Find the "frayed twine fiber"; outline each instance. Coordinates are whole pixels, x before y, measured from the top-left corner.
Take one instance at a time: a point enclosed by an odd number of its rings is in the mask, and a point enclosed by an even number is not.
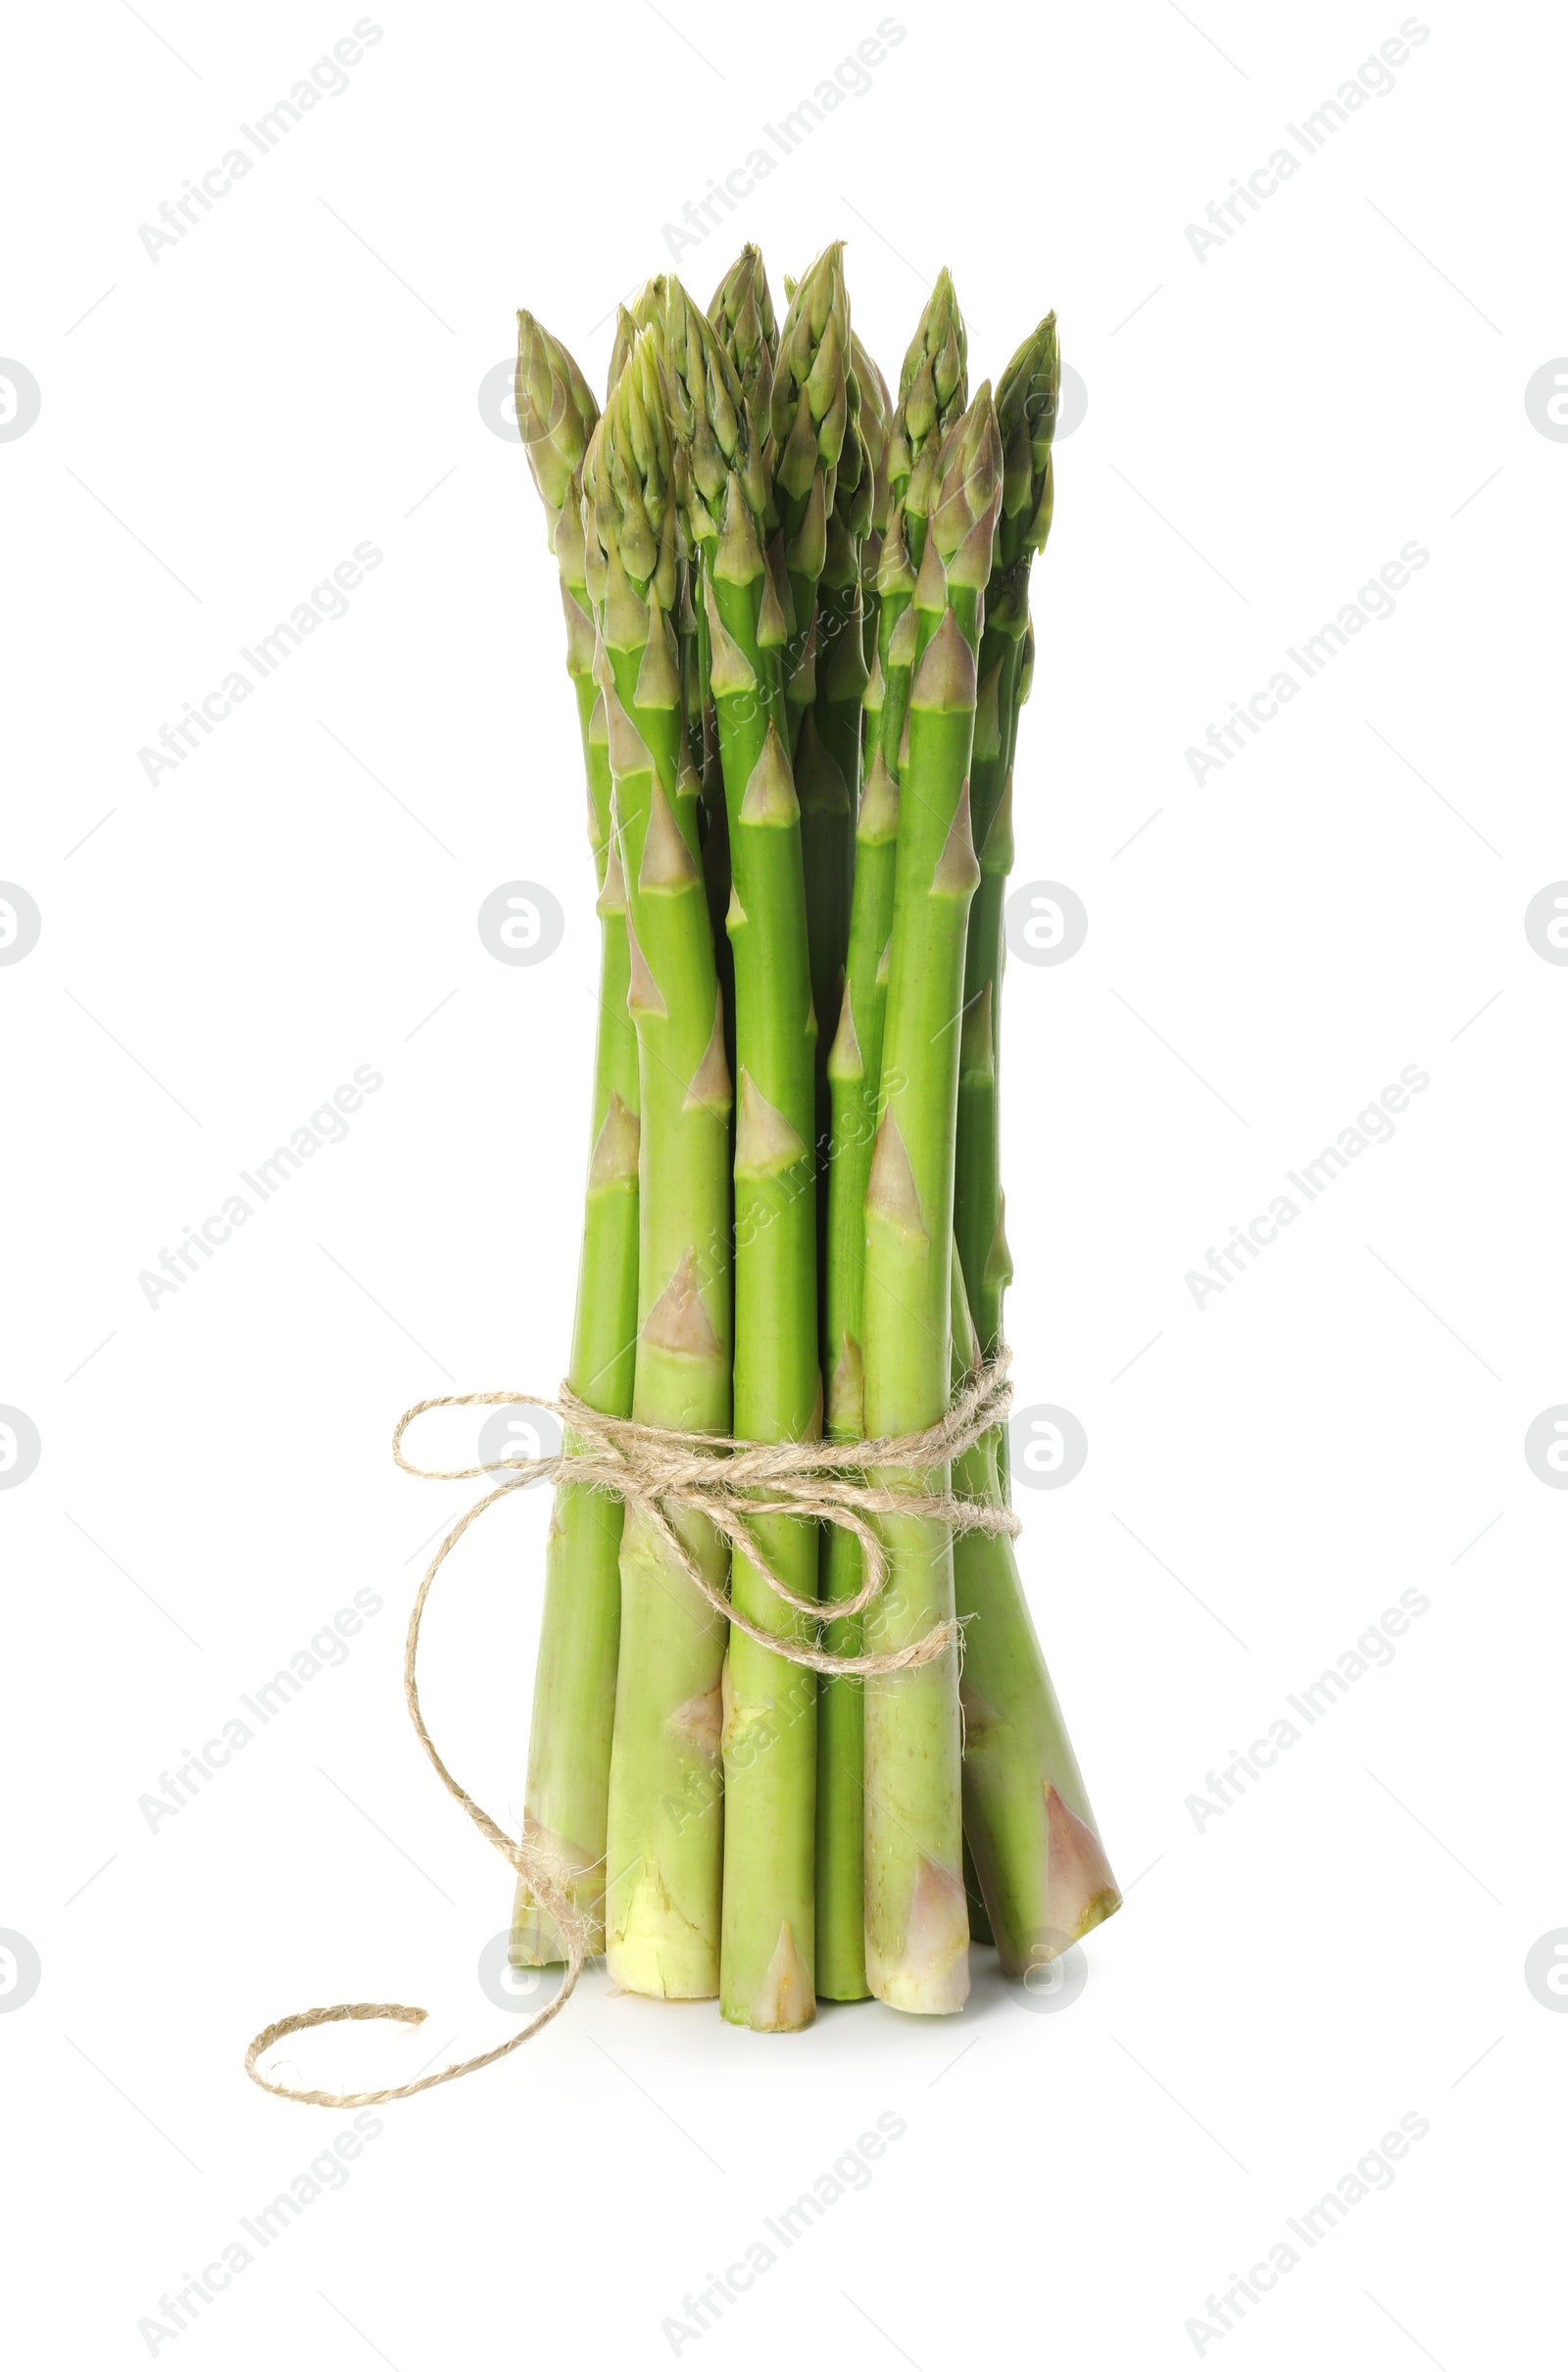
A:
[[[704,1578],[674,1527],[671,1510],[706,1517],[792,1612],[812,1622],[853,1616],[876,1599],[885,1584],[888,1557],[870,1515],[926,1520],[956,1530],[1017,1535],[1021,1523],[1012,1510],[922,1487],[917,1477],[959,1457],[1005,1417],[1011,1405],[1010,1352],[1005,1347],[975,1370],[935,1424],[916,1433],[866,1441],[759,1444],[727,1437],[670,1431],[597,1412],[564,1384],[556,1401],[519,1391],[443,1397],[417,1403],[401,1416],[392,1438],[393,1458],[403,1470],[423,1479],[467,1480],[504,1470],[508,1478],[466,1512],[444,1537],[421,1581],[410,1617],[404,1659],[404,1696],[415,1730],[442,1783],[555,1922],[566,1953],[566,1975],[556,1997],[503,2045],[399,2087],[350,2094],[298,2090],[259,2072],[260,2057],[290,2034],[343,2021],[424,2022],[426,2010],[398,2003],[338,2003],[292,2014],[265,2028],[247,2047],[245,2071],[259,2087],[282,2099],[336,2108],[358,2108],[405,2099],[492,2064],[525,2044],[566,2006],[582,1971],[590,1928],[539,1849],[508,1836],[449,1771],[422,1720],[416,1660],[423,1611],[435,1575],[465,1531],[497,1501],[538,1479],[597,1489],[619,1499],[654,1529],[675,1565],[723,1619],[774,1654],[829,1676],[864,1676],[912,1669],[941,1655],[959,1639],[957,1621],[942,1621],[906,1647],[880,1654],[841,1656],[753,1623]],[[402,1436],[418,1416],[435,1408],[536,1406],[556,1413],[570,1437],[559,1456],[452,1470],[421,1469],[403,1457]],[[827,1605],[796,1596],[771,1572],[747,1525],[759,1513],[839,1524],[859,1541],[866,1578],[856,1597]],[[908,1475],[908,1488],[875,1477]]]

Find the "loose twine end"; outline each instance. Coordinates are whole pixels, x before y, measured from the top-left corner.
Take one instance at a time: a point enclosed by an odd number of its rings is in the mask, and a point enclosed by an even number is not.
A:
[[[1010,1353],[1005,1346],[973,1372],[938,1422],[920,1432],[866,1441],[764,1444],[660,1428],[596,1411],[564,1383],[557,1399],[516,1391],[446,1396],[418,1402],[399,1418],[392,1440],[393,1460],[416,1478],[455,1481],[507,1475],[449,1529],[423,1575],[411,1613],[404,1657],[404,1699],[416,1735],[443,1784],[554,1921],[565,1952],[565,1976],[555,1998],[503,2044],[401,2086],[355,2094],[292,2088],[261,2072],[260,2058],[286,2036],[334,2023],[389,2021],[417,2027],[428,2017],[424,2008],[386,2002],[337,2003],[286,2015],[252,2038],[244,2070],[260,2088],[280,2099],[337,2108],[367,2107],[405,2099],[487,2066],[519,2049],[565,2007],[583,1971],[591,1924],[562,1887],[559,1867],[525,1838],[514,1840],[478,1805],[447,1767],[425,1725],[418,1697],[416,1659],[423,1612],[435,1576],[465,1531],[501,1499],[539,1479],[594,1488],[618,1499],[652,1528],[672,1561],[724,1621],[772,1653],[830,1677],[867,1677],[914,1669],[961,1646],[961,1625],[949,1618],[895,1650],[845,1656],[751,1621],[703,1574],[674,1526],[672,1510],[707,1518],[783,1605],[808,1623],[852,1617],[873,1603],[886,1585],[887,1556],[871,1515],[938,1522],[949,1529],[1016,1536],[1022,1525],[1013,1510],[922,1486],[916,1478],[951,1462],[1004,1419],[1011,1406]],[[447,1470],[418,1468],[403,1456],[402,1437],[418,1416],[436,1408],[513,1406],[544,1408],[559,1416],[567,1435],[558,1456]],[[758,1515],[786,1515],[839,1525],[860,1544],[865,1578],[856,1596],[827,1605],[793,1593],[769,1567],[749,1526]],[[877,1478],[909,1475],[907,1488]]]

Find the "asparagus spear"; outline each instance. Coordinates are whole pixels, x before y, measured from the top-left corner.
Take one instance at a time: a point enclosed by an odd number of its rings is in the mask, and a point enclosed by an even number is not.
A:
[[[926,626],[910,684],[897,845],[892,954],[883,1048],[884,1093],[865,1203],[864,1366],[866,1430],[872,1437],[934,1424],[946,1408],[950,1382],[950,1303],[953,1169],[964,944],[968,910],[979,875],[971,834],[968,779],[975,711],[975,648],[1000,491],[1000,446],[989,389],[983,389],[951,433],[930,477],[944,525],[926,544],[915,600]],[[924,1666],[872,1679],[864,1694],[865,1939],[867,1983],[878,1998],[910,2011],[937,2012],[958,2008],[968,1993],[967,1927],[963,1886],[956,1649]],[[876,1652],[905,1645],[955,1612],[953,1549],[948,1527],[924,1517],[888,1518],[889,1585],[865,1614],[866,1645]],[[945,1464],[921,1477],[888,1469],[877,1478],[894,1492],[949,1487]]]
[[[873,487],[870,455],[860,424],[858,380],[852,368],[846,432],[828,523],[825,559],[817,590],[814,704],[802,722],[797,758],[809,909],[813,1005],[818,1018],[817,1135],[820,1142],[830,1122],[825,1058],[837,1027],[847,952],[854,867],[855,821],[860,787],[863,697],[869,675],[864,655],[860,555],[871,518]]]
[[[1004,452],[1004,502],[987,594],[971,790],[982,875],[970,913],[960,1059],[956,1184],[956,1310],[962,1290],[963,1323],[955,1320],[955,1359],[966,1335],[965,1366],[994,1355],[1002,1339],[1002,1300],[1011,1274],[1001,1189],[997,1063],[1005,886],[1012,860],[1011,791],[1017,721],[1029,674],[1028,582],[1033,556],[1045,546],[1053,511],[1052,439],[1060,375],[1054,316],[1048,316],[1018,349],[998,388],[998,420]],[[964,1804],[965,1830],[1003,1967],[1017,1976],[1111,1914],[1120,1903],[1023,1594],[1011,1543],[1004,1536],[968,1534],[954,1545],[959,1615],[979,1617],[966,1632]],[[956,1488],[999,1504],[1005,1494],[1004,1432],[1000,1427],[956,1466]]]
[[[815,608],[850,405],[848,299],[843,279],[843,242],[834,242],[810,265],[794,291],[779,341],[771,403],[773,491],[781,529],[795,622],[783,662],[792,753],[815,691]]]
[[[769,432],[771,397],[778,339],[777,325],[761,254],[756,245],[749,242],[725,274],[709,305],[708,318],[734,370],[746,406],[751,436],[760,454],[764,449]]]
[[[889,498],[889,442],[893,410],[892,400],[882,372],[852,328],[851,363],[860,393],[860,422],[872,478],[871,518],[861,550],[861,575],[865,664],[869,672],[877,648],[877,583],[882,542],[888,519]]]
[[[730,840],[733,891],[727,921],[736,981],[735,1305],[734,1423],[740,1437],[763,1442],[820,1438],[821,1391],[817,1358],[812,1079],[814,1047],[800,809],[790,766],[782,666],[786,619],[764,553],[771,494],[739,383],[715,333],[670,283],[668,327],[671,361],[691,408],[688,536],[699,557]],[[720,2004],[729,2021],[772,2032],[801,2028],[814,2017],[815,1675],[732,1628],[727,1664],[723,1738],[726,1799]],[[801,1600],[816,1596],[816,1527],[796,1518],[758,1515],[752,1529],[773,1572]],[[799,1640],[805,1624],[737,1554],[730,1592],[737,1610],[768,1630]]]
[[[825,1232],[824,1364],[828,1376],[827,1432],[832,1440],[851,1441],[864,1437],[863,1338],[864,1209],[878,1103],[887,979],[883,962],[892,922],[900,796],[879,744],[874,745],[857,821],[855,873],[844,995],[827,1067],[831,1114]],[[818,1991],[833,2001],[865,1998],[861,1684],[857,1679],[824,1676],[819,1692],[816,1858]],[[823,1532],[822,1582],[825,1600],[842,1602],[858,1594],[862,1578],[859,1544],[841,1526]],[[862,1646],[860,1617],[829,1621],[824,1643],[835,1655],[857,1655]]]
[[[568,1382],[589,1405],[612,1416],[631,1412],[637,1279],[638,1078],[635,1039],[625,1005],[630,954],[610,842],[610,774],[604,705],[592,680],[594,630],[588,608],[580,513],[582,460],[599,412],[571,356],[525,312],[518,312],[517,418],[558,564],[567,633],[567,667],[576,696],[588,785],[588,819],[601,917],[599,1011],[592,1096],[593,1148],[587,1186]],[[557,1491],[546,1556],[546,1583],[530,1731],[523,1827],[526,1841],[546,1855],[558,1883],[590,1921],[589,1950],[602,1951],[607,1801],[619,1625],[621,1506],[580,1486],[564,1483]],[[518,1881],[511,1955],[521,1966],[565,1956],[554,1922]],[[568,1431],[565,1451],[581,1447]]]
[[[662,325],[664,278],[658,274],[643,283],[633,296],[630,307],[616,305],[616,326],[607,376],[607,393],[612,393],[641,330],[651,325]]]
[[[1114,1912],[1122,1901],[1105,1855],[1023,1591],[1011,1539],[1004,1534],[959,1532],[954,1542],[956,1606],[966,1624],[961,1698],[964,1718],[963,1817],[965,1834],[1002,1968],[1015,1979],[1054,1957]],[[957,1494],[1000,1506],[1004,1496],[993,1432],[953,1462],[953,1487]],[[965,1383],[981,1363],[982,1352],[966,1298],[956,1243],[953,1256],[954,1385]]]
[[[933,479],[944,437],[966,407],[967,339],[949,272],[942,269],[901,370],[899,401],[893,415],[886,451],[890,505],[878,568],[878,669],[881,680],[881,729],[883,750],[890,767],[897,768],[915,652],[912,627],[901,625],[909,609],[923,557]]]
[[[865,1200],[881,1096],[883,1034],[891,942],[899,806],[897,766],[917,632],[912,617],[900,641],[897,663],[889,652],[896,626],[909,611],[916,578],[907,565],[901,504],[888,511],[893,469],[902,495],[917,457],[963,410],[963,330],[946,270],[924,312],[901,372],[902,397],[873,467],[873,511],[886,528],[877,580],[879,653],[863,694],[868,759],[858,815],[844,991],[826,1068],[831,1119],[824,1232],[823,1363],[828,1385],[827,1431],[837,1441],[864,1436],[863,1324]],[[825,1676],[820,1690],[817,1838],[818,1989],[832,1999],[862,1999],[865,1992],[863,1699],[858,1680]],[[823,1597],[841,1603],[858,1594],[862,1578],[859,1549],[850,1533],[832,1526],[823,1545]],[[888,404],[885,382],[852,337],[857,379],[878,397],[861,409],[874,425]],[[830,1621],[825,1642],[834,1654],[856,1655],[863,1644],[859,1617]],[[944,393],[936,394],[939,360]]]
[[[842,242],[818,257],[799,283],[785,279],[790,308],[779,346],[785,362],[775,378],[771,430],[775,503],[788,541],[786,555],[794,627],[784,663],[807,881],[813,1010],[817,1017],[816,1138],[820,1145],[830,1124],[826,1062],[837,1021],[848,936],[855,811],[859,789],[862,700],[867,675],[861,641],[858,554],[871,519],[872,469],[859,420],[861,395],[842,270]]]
[[[1059,357],[1054,313],[1019,347],[998,386],[997,410],[1004,456],[1004,493],[995,558],[987,590],[971,789],[973,823],[983,875],[969,920],[956,1161],[956,1224],[968,1296],[985,1357],[993,1356],[1002,1338],[1002,1304],[1012,1271],[1004,1226],[997,1074],[1004,898],[1013,856],[1011,813],[1012,764],[1021,692],[1030,565],[1049,535],[1053,503],[1052,441],[1059,383]]]
[[[777,345],[777,324],[760,251],[750,242],[721,281],[709,306],[709,319],[734,369],[746,406],[751,448],[760,456],[765,452],[769,431],[772,383]],[[724,989],[733,1068],[734,964],[725,926],[731,888],[728,824],[717,740],[716,715],[707,682],[708,647],[706,616],[699,610],[693,619],[699,637],[704,710],[703,768],[705,820],[704,862],[720,977]]]
[[[618,856],[628,904],[629,1002],[639,1048],[641,1110],[638,1322],[632,1414],[650,1424],[697,1432],[727,1432],[730,1415],[729,1117],[732,1095],[698,847],[697,781],[686,741],[672,615],[679,594],[672,459],[656,323],[638,333],[583,465],[588,574],[602,645],[597,667],[606,708]],[[718,1757],[725,1627],[642,1517],[626,1517],[620,1554],[621,1632],[609,1800],[608,1965],[627,1990],[678,1998],[711,1997],[718,1985],[722,1801]],[[727,1560],[722,1542],[704,1518],[679,1519],[681,1541],[711,1586],[722,1588]]]

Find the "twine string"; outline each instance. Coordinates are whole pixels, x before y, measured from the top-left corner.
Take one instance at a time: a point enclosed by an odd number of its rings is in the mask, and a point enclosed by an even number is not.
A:
[[[1014,1511],[923,1485],[918,1477],[959,1456],[1004,1418],[1012,1403],[1006,1346],[968,1378],[940,1419],[918,1433],[858,1441],[764,1444],[661,1428],[597,1412],[563,1383],[558,1400],[518,1391],[444,1396],[419,1402],[401,1416],[391,1441],[395,1463],[416,1478],[455,1481],[508,1475],[451,1526],[430,1561],[414,1602],[405,1645],[403,1694],[414,1729],[443,1785],[555,1923],[565,1952],[565,1975],[555,1998],[499,2047],[400,2086],[355,2094],[297,2089],[260,2072],[260,2058],[286,2036],[345,2020],[423,2024],[425,2009],[389,2002],[335,2003],[291,2014],[265,2028],[248,2046],[244,2066],[251,2079],[273,2097],[336,2108],[365,2107],[406,2099],[494,2063],[521,2047],[563,2010],[575,1989],[587,1954],[590,1922],[561,1887],[558,1871],[539,1849],[505,1832],[452,1774],[424,1724],[416,1666],[422,1617],[435,1575],[466,1530],[498,1501],[539,1479],[592,1488],[618,1499],[657,1534],[673,1563],[722,1619],[772,1653],[828,1676],[857,1677],[912,1669],[939,1656],[960,1637],[956,1619],[941,1621],[900,1649],[843,1656],[753,1622],[705,1577],[674,1525],[672,1510],[708,1519],[784,1606],[813,1623],[852,1616],[875,1601],[886,1581],[888,1557],[870,1515],[938,1521],[952,1530],[1016,1535],[1022,1526]],[[402,1437],[418,1416],[437,1408],[517,1406],[549,1409],[574,1439],[554,1456],[453,1469],[422,1469],[403,1456]],[[760,1514],[838,1524],[859,1542],[865,1577],[857,1595],[828,1604],[797,1595],[773,1572],[749,1526]],[[908,1488],[872,1478],[873,1474],[909,1475]]]

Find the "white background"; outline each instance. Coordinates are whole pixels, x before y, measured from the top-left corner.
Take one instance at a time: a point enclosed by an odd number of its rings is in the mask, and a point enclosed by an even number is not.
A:
[[[1070,884],[1091,921],[1071,964],[1008,975],[1006,1146],[1020,1399],[1073,1409],[1091,1449],[1070,1488],[1023,1495],[1025,1574],[1127,1907],[1089,1942],[1082,1997],[1031,2015],[980,1953],[969,2009],[929,2025],[863,2004],[778,2041],[585,1985],[566,2015],[505,2066],[395,2108],[353,2169],[159,2356],[221,2367],[672,2360],[661,2325],[887,2110],[904,2137],[681,2360],[719,2365],[1191,2362],[1187,2324],[1411,2110],[1431,2133],[1205,2356],[1274,2367],[1524,2362],[1544,2305],[1567,2026],[1525,1988],[1526,1951],[1568,1920],[1558,1828],[1564,1502],[1526,1466],[1525,1426],[1568,1394],[1560,1354],[1564,973],[1526,943],[1525,904],[1568,869],[1558,701],[1566,451],[1526,417],[1526,381],[1568,347],[1560,242],[1561,26],[1546,10],[1439,7],[1394,80],[1201,262],[1183,233],[1397,31],[1400,8],[1031,10],[903,4],[906,39],[680,269],[703,302],[745,237],[761,241],[773,284],[843,233],[857,323],[891,378],[941,262],[968,314],[975,383],[1053,304],[1089,411],[1059,451],[1056,527],[1034,585],[1040,662],[1018,767],[1018,878]],[[325,2085],[388,2084],[510,2031],[474,1970],[509,1912],[510,1876],[433,1783],[400,1705],[401,1632],[427,1538],[467,1493],[397,1475],[386,1443],[398,1410],[435,1392],[553,1384],[565,1360],[585,1142],[596,929],[554,572],[521,453],[483,421],[476,395],[525,302],[602,381],[615,298],[671,260],[659,232],[874,28],[875,8],[556,10],[375,7],[384,38],[156,264],[137,234],[350,30],[353,9],[99,5],[12,24],[2,157],[13,252],[0,341],[42,390],[37,423],[0,449],[7,517],[4,876],[37,901],[40,942],[0,976],[9,1220],[0,1396],[40,1429],[37,1471],[1,1497],[7,1845],[0,1921],[37,1949],[43,1982],[0,2026],[17,2362],[143,2363],[138,2327],[348,2122],[266,2098],[241,2073],[245,2040],[292,2007],[366,1997],[429,2004],[428,2025],[305,2037],[293,2068]],[[518,1818],[546,1507],[536,1491],[463,1544],[428,1623],[426,1708],[460,1774],[500,1818]],[[156,1834],[136,1802],[362,1588],[386,1600],[351,1650]],[[136,1279],[363,1063],[385,1084],[297,1178],[156,1311]],[[1410,1063],[1431,1087],[1247,1273],[1200,1310],[1183,1279]],[[350,603],[156,786],[136,756],[365,539],[385,556]],[[1431,563],[1240,755],[1198,785],[1183,755],[1412,539]],[[1185,1800],[1410,1588],[1430,1610],[1242,1801],[1199,1829]],[[517,876],[552,887],[568,926],[548,964],[504,967],[477,938],[480,899]]]

